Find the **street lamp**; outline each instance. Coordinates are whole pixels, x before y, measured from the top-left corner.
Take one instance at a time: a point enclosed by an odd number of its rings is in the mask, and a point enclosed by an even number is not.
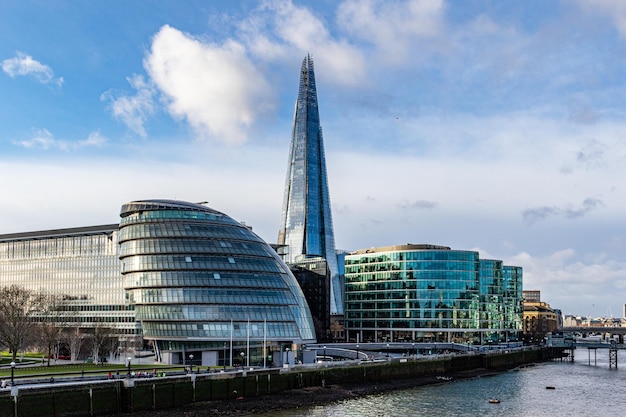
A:
[[[223,344],[224,353],[223,358],[223,366],[224,372],[226,369],[226,350],[227,344],[225,341]]]
[[[131,373],[131,359],[133,358],[127,357],[127,374],[130,379]]]
[[[193,373],[193,361],[194,355],[192,354],[189,355],[190,364],[189,368],[191,373]]]
[[[243,351],[240,353],[241,359],[241,366],[243,369],[244,363],[244,359],[245,353]]]
[[[10,364],[11,368],[11,386],[14,386],[14,372],[16,365],[16,364],[13,360]]]
[[[389,358],[389,346],[390,346],[388,342],[386,345],[387,350],[386,353],[386,357]]]
[[[358,361],[359,357],[359,344],[356,344],[356,358]]]
[[[417,355],[417,352],[415,350],[415,343],[411,343],[412,347],[412,351],[415,356]]]
[[[326,362],[326,351],[327,347],[325,344],[323,347],[324,350],[323,361]]]

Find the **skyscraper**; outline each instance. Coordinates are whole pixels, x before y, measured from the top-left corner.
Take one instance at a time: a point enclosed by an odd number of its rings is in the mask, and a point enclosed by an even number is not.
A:
[[[301,69],[299,88],[295,111],[280,228],[278,238],[278,244],[289,246],[285,259],[288,264],[309,258],[321,257],[326,260],[330,275],[330,313],[334,315],[343,315],[343,294],[338,268],[335,247],[323,139],[318,107],[313,59],[308,54],[303,61]]]

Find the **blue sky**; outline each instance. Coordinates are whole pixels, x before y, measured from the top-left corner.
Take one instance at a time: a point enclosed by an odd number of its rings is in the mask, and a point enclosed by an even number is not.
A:
[[[254,1],[4,1],[0,5],[0,173],[4,179],[0,212],[0,234],[118,222],[119,206],[135,199],[166,198],[203,202],[249,225],[268,242],[276,241],[300,64],[308,52],[314,57],[320,110],[324,134],[337,248],[348,250],[405,243],[429,243],[479,251],[485,257],[524,267],[525,289],[541,289],[543,299],[568,314],[621,317],[626,298],[626,201],[623,182],[626,172],[626,3],[618,0],[520,1]]]

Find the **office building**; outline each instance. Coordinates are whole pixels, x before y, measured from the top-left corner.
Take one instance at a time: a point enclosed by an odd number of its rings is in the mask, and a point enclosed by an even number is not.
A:
[[[522,284],[522,268],[505,266],[498,260],[480,260],[478,252],[454,250],[444,246],[407,244],[403,245],[358,250],[345,255],[346,302],[345,309],[345,321],[348,340],[354,342],[393,342],[402,341],[474,343],[478,344],[516,342],[521,340],[522,304],[521,292]]]
[[[55,314],[64,325],[91,331],[97,327],[106,329],[118,337],[121,343],[119,347],[125,350],[136,347],[140,348],[141,328],[135,319],[134,307],[126,299],[117,248],[118,224],[61,229],[0,235],[0,285],[5,286],[16,285],[37,293],[43,293],[55,296],[61,303]]]
[[[119,234],[121,269],[130,304],[134,306],[137,320],[141,322],[144,339],[152,343],[159,359],[166,363],[186,363],[208,365],[262,365],[279,360],[278,352],[290,351],[290,363],[298,355],[300,345],[316,341],[312,318],[304,296],[293,274],[272,248],[248,228],[222,213],[202,205],[178,201],[160,200],[146,200],[127,203],[122,206]]]
[[[318,106],[313,59],[308,55],[303,61],[301,69],[299,88],[296,104],[292,134],[280,227],[278,237],[278,244],[285,247],[284,259],[289,265],[311,257],[315,258],[320,257],[326,260],[330,276],[330,315],[343,315],[343,286],[339,275],[336,255],[323,139]]]

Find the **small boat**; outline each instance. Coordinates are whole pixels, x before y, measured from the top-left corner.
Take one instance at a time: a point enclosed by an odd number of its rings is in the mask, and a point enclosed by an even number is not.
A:
[[[500,403],[500,400],[498,399],[489,399],[488,402],[494,404]]]
[[[556,388],[553,386],[546,386],[546,389],[550,390],[554,390]]]

